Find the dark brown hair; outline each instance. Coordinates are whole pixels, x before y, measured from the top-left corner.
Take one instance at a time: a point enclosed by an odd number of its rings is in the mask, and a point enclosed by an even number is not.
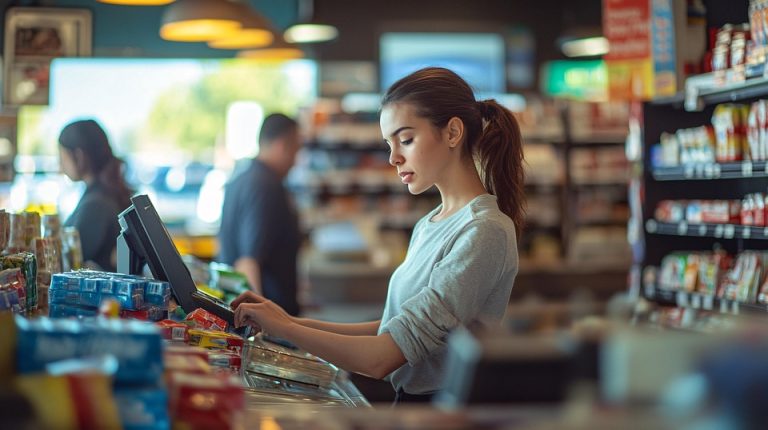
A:
[[[435,67],[427,67],[419,70],[395,82],[388,90],[382,99],[382,107],[392,103],[408,103],[415,107],[418,115],[429,120],[437,128],[444,128],[452,117],[457,117],[463,122],[466,133],[466,140],[464,146],[464,156],[478,157],[481,169],[480,175],[486,190],[496,196],[500,210],[511,218],[519,236],[525,220],[525,201],[522,139],[519,126],[513,114],[494,100],[477,101],[471,88],[460,76],[448,69]]]
[[[98,183],[105,187],[110,194],[114,195],[121,208],[125,208],[131,205],[130,198],[133,192],[124,179],[123,170],[123,162],[113,154],[106,134],[102,127],[95,121],[90,119],[73,122],[64,127],[59,136],[59,144],[70,151],[81,150],[86,160],[85,166],[80,166],[93,175]]]

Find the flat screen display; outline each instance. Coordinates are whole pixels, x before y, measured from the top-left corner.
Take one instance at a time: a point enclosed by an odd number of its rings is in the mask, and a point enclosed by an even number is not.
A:
[[[477,93],[504,93],[506,89],[505,82],[505,46],[503,37],[495,33],[406,33],[383,33],[380,40],[381,89],[383,93],[394,82],[412,72],[427,66],[436,66],[449,68],[464,78]]]

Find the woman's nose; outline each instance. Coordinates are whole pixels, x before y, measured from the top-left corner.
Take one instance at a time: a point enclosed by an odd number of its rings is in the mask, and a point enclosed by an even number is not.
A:
[[[394,150],[392,150],[389,157],[389,161],[390,165],[395,166],[397,166],[403,163],[403,158],[399,153],[398,151]]]

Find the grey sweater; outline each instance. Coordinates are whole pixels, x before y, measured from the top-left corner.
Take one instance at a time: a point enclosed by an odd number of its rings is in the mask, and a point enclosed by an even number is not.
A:
[[[499,210],[495,196],[485,194],[478,197],[446,219],[436,222],[430,220],[441,208],[434,209],[416,224],[405,260],[396,270],[390,279],[388,295],[378,333],[390,333],[408,362],[388,376],[396,390],[400,388],[411,394],[424,394],[436,392],[441,388],[446,357],[446,337],[455,327],[476,322],[483,324],[498,324],[504,315],[518,268],[518,258],[515,229],[512,220]]]

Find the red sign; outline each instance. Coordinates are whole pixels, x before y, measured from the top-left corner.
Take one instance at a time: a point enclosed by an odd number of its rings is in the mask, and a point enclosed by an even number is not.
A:
[[[650,33],[650,0],[603,0],[603,35],[609,40],[610,52],[603,57],[608,61],[615,60],[648,59],[651,55],[650,44],[651,40]]]

